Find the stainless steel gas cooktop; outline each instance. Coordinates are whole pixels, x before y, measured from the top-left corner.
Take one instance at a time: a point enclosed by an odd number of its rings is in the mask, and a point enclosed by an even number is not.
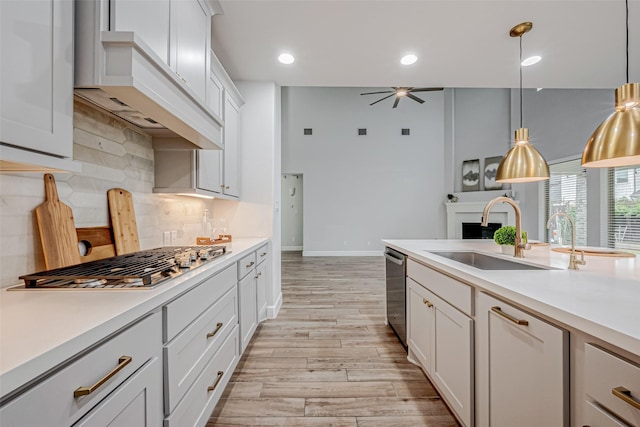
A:
[[[132,253],[42,272],[20,276],[26,284],[8,288],[12,290],[56,289],[150,289],[167,280],[176,277],[188,271],[199,268],[212,260],[229,252],[225,246],[184,246],[180,247],[164,247]]]

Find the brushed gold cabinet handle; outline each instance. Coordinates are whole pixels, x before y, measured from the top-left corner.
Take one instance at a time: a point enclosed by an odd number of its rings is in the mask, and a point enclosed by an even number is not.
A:
[[[123,355],[118,360],[118,365],[101,379],[90,387],[82,387],[77,388],[74,392],[74,398],[76,398],[87,395],[91,394],[106,382],[117,374],[121,370],[132,361],[132,357]]]
[[[223,183],[221,186],[220,184],[220,188],[223,188],[224,190],[225,187]]]
[[[612,394],[622,400],[626,403],[637,409],[640,409],[640,401],[635,398],[631,395],[631,391],[622,386],[612,388]]]
[[[223,324],[222,322],[218,322],[215,329],[211,332],[206,335],[207,339],[214,337],[219,331],[222,328]]]
[[[266,251],[265,253],[264,251],[263,254],[262,252],[260,256],[263,257],[267,255]]]
[[[259,271],[258,276],[261,276],[263,274],[260,272]]]
[[[255,264],[253,261],[251,262],[247,265],[246,264],[246,268],[249,268]]]
[[[493,312],[518,325],[527,326],[529,325],[529,321],[525,320],[518,319],[502,311],[500,307],[499,306],[495,306],[491,308]]]
[[[225,187],[227,190],[231,188],[228,186]]]
[[[423,298],[423,304],[427,305],[428,308],[432,308],[433,306],[433,304],[429,301],[428,300]]]
[[[257,275],[253,277],[256,279],[257,279],[260,277]]]
[[[224,372],[222,371],[218,371],[217,376],[217,378],[213,385],[208,387],[206,391],[210,392],[214,391],[222,378],[222,377],[224,374]]]

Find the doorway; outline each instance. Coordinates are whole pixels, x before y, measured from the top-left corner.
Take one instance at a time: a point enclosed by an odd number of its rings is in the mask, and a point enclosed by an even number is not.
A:
[[[303,174],[282,174],[281,185],[282,210],[281,223],[281,233],[282,251],[303,251]]]

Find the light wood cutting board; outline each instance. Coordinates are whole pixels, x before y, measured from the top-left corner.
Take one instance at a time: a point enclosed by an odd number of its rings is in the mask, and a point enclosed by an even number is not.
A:
[[[72,209],[59,200],[55,179],[52,174],[44,174],[45,202],[35,208],[36,220],[44,253],[45,265],[48,270],[82,263],[77,244],[77,236]]]
[[[108,190],[107,194],[111,223],[113,231],[114,241],[116,254],[120,255],[140,251],[140,247],[132,196],[131,193],[126,190],[118,188]]]

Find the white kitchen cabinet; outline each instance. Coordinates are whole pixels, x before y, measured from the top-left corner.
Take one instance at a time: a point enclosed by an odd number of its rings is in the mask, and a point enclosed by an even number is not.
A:
[[[211,70],[208,74],[209,78],[207,82],[207,92],[206,103],[213,113],[215,113],[219,117],[223,117],[223,113],[224,93],[225,91],[223,83],[214,70]],[[216,57],[213,52],[211,52],[212,59]]]
[[[141,37],[166,65],[169,63],[171,10],[171,0],[109,0],[108,6],[110,10],[110,31],[132,31]]]
[[[257,327],[258,320],[257,315],[257,281],[254,268],[250,272],[239,281],[238,286],[239,300],[240,306],[239,310],[240,338],[240,353],[243,353],[251,339]]]
[[[160,358],[155,357],[141,369],[133,374],[130,378],[92,410],[74,425],[74,427],[155,427],[160,425],[162,421],[162,363]]]
[[[433,304],[428,300],[426,291],[420,284],[407,277],[407,338],[410,357],[416,359],[414,362],[420,364],[427,374],[431,374],[431,357],[433,318]]]
[[[478,298],[477,317],[479,323],[478,346],[478,383],[479,426],[503,427],[501,426],[569,426],[568,332],[487,294],[481,293]]]
[[[40,0],[36,1],[4,0],[0,3],[0,73],[2,77],[0,85],[0,143],[2,147],[0,153],[2,170],[11,163],[28,163],[45,168],[79,170],[69,159],[65,162],[61,160],[73,156],[73,2],[64,0]]]
[[[208,64],[210,29],[210,14],[207,7],[198,0],[171,0],[171,10],[172,14],[171,25],[171,33],[173,38],[170,65],[182,80],[204,101],[206,97],[206,84]]]
[[[467,285],[433,270],[410,259],[407,264],[409,318],[408,331],[410,349],[459,421],[466,427],[474,426],[474,321],[461,310],[473,311],[469,298],[472,293],[471,288]],[[448,301],[440,297],[431,291],[436,290],[442,295],[448,295]]]
[[[256,251],[257,268],[256,269],[257,304],[258,322],[261,322],[266,319],[267,307],[267,289],[269,282],[268,278],[269,266],[269,262],[266,261],[269,259],[269,249],[268,245],[264,245]]]
[[[612,352],[591,343],[585,345],[585,362],[582,374],[584,379],[585,395],[585,422],[592,427],[596,427],[600,425],[625,425],[640,426],[640,365],[626,359]],[[605,414],[608,415],[609,424],[599,422]]]
[[[142,412],[148,415],[148,420],[158,420],[162,418],[162,370],[154,367],[158,364],[147,363],[158,359],[161,348],[161,336],[162,322],[160,314],[156,312],[146,317],[35,385],[16,398],[0,408],[0,419],[3,427],[46,426],[72,425],[83,417],[100,420],[96,425],[108,419],[115,419],[121,409],[131,404],[132,412],[128,413],[135,418]],[[127,379],[141,369],[145,371],[143,382],[131,382]],[[117,424],[115,425],[146,426],[159,425],[153,424]],[[98,415],[90,411],[96,406],[101,407]],[[98,380],[109,377],[104,383]],[[149,369],[142,368],[146,364]]]
[[[239,197],[239,181],[238,176],[239,156],[238,158],[240,137],[239,138],[240,124],[240,108],[236,102],[229,96],[225,96],[224,116],[225,124],[223,131],[225,148],[223,152],[223,185],[224,183],[223,193],[229,196]]]

